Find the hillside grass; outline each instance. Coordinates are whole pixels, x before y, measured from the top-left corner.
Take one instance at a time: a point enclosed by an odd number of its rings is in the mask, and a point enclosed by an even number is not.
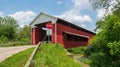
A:
[[[81,67],[81,65],[73,60],[72,58],[68,57],[67,52],[63,47],[57,44],[53,44],[49,43],[50,44],[42,44],[39,48],[35,56],[33,62],[34,60],[34,66],[37,67]]]
[[[24,67],[25,64],[32,52],[33,52],[34,48],[30,48],[28,49],[23,51],[13,55],[13,56],[10,57],[5,60],[6,61],[0,62],[0,67]]]

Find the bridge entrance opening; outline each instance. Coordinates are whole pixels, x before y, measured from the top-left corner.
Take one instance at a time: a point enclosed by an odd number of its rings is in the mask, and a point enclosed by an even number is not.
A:
[[[52,30],[48,28],[46,28],[46,26],[47,22],[38,24],[34,25],[39,29],[39,41],[50,42],[52,41]]]

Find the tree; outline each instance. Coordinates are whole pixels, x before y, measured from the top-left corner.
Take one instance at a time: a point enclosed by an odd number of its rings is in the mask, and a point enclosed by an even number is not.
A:
[[[92,60],[91,66],[94,67],[120,67],[120,51],[119,53],[120,49],[119,50],[120,44],[119,46],[120,42],[120,34],[119,36],[120,30],[119,31],[120,27],[120,17],[119,17],[115,15],[109,15],[105,17],[104,20],[101,20],[102,23],[104,23],[104,26],[100,28],[102,30],[92,39],[91,44],[91,48],[89,50],[90,53],[89,54]]]
[[[31,39],[31,27],[27,25],[23,26],[25,27],[19,29],[18,37],[20,41],[29,42]]]
[[[104,22],[101,21],[105,19],[103,18],[108,15],[109,15],[109,11],[108,11],[111,6],[113,6],[112,10],[111,10],[113,14],[114,14],[120,17],[120,0],[90,0],[91,4],[92,2],[93,8],[98,9],[102,9],[100,8],[105,9],[106,9],[106,11],[105,16],[96,23],[96,27],[97,26],[95,30],[96,31],[98,31],[98,28],[100,30],[103,26],[104,28],[105,23],[104,25]]]
[[[107,9],[111,6],[113,6],[115,8],[119,8],[120,6],[120,0],[90,0],[90,1],[95,9],[97,8],[98,9],[103,8]]]
[[[120,61],[120,34],[119,36],[120,30],[119,31],[120,27],[120,14],[119,16],[120,10],[120,0],[113,0],[117,2],[117,4],[114,4],[110,3],[114,1],[112,0],[91,0],[91,2],[94,8],[98,9],[102,8],[106,9],[106,12],[112,4],[113,8],[113,11],[111,15],[107,14],[109,15],[105,15],[105,17],[104,17],[97,22],[96,25],[97,25],[96,30],[100,30],[92,40],[91,43],[91,47],[89,48],[88,49],[87,55],[90,56],[90,57],[92,60],[91,66],[94,67],[120,67],[120,63],[119,65]]]
[[[1,38],[5,37],[9,39],[10,40],[15,40],[16,36],[16,31],[19,26],[18,26],[17,22],[14,18],[10,17],[0,17],[0,37],[3,37]]]

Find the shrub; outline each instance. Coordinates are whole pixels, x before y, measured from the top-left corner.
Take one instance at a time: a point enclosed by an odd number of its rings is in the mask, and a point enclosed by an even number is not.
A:
[[[31,40],[27,38],[21,38],[20,41],[23,42],[29,42]]]
[[[91,48],[86,49],[89,50],[88,53],[86,53],[90,58],[92,60],[91,67],[120,67],[120,33],[119,35],[120,31],[120,18],[118,16],[112,15],[108,15],[108,17],[107,15],[101,23],[105,24],[100,27],[102,28],[98,28],[102,30],[95,36],[95,38],[94,36],[91,42]]]
[[[115,56],[120,55],[120,42],[116,42],[116,41],[112,43],[108,43],[108,45],[107,45],[110,50],[111,51],[109,51],[111,55]],[[120,59],[120,56],[119,57]]]
[[[84,53],[87,49],[87,47],[86,46],[82,46],[82,47],[70,48],[67,49],[69,53],[70,52],[76,54],[84,54]]]
[[[4,36],[1,36],[0,39],[0,44],[8,42],[8,38]]]

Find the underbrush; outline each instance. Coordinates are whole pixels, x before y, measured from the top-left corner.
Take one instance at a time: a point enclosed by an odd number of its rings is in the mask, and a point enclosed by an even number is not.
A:
[[[87,47],[85,46],[80,46],[82,47],[70,48],[66,49],[69,51],[67,52],[70,52],[74,54],[84,54],[84,53],[87,49]]]
[[[81,67],[79,63],[76,62],[71,58],[67,56],[67,51],[61,46],[57,44],[52,44],[48,43],[50,44],[42,44],[39,48],[35,56],[33,62],[34,60],[34,66],[37,67]]]

